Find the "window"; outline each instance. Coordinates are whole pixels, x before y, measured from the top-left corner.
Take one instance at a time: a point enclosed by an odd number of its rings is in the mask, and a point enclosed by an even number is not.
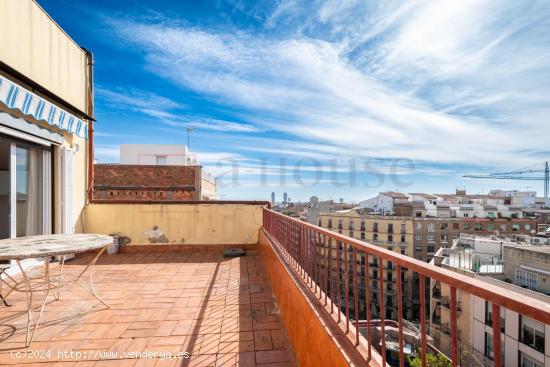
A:
[[[520,353],[520,367],[544,367],[543,363],[536,361],[530,357],[521,352]]]
[[[349,229],[352,230],[354,229],[354,224],[352,220],[350,220],[349,223]]]
[[[373,234],[373,241],[377,241],[378,239],[378,234]]]
[[[406,224],[402,223],[401,226],[401,233],[406,233]]]
[[[402,234],[400,242],[403,243],[407,242],[406,241],[406,237],[407,236],[403,235]]]
[[[463,217],[468,218],[469,216],[469,214],[468,213],[464,213],[463,216]]]
[[[415,246],[415,251],[419,252],[422,251],[422,247],[420,246]]]
[[[485,356],[491,359],[492,360],[494,359],[493,346],[493,336],[490,334],[486,332],[485,335]],[[504,349],[505,351],[504,341],[501,340],[501,358],[502,366],[506,365],[505,364],[505,354]]]
[[[419,217],[418,218],[422,217],[422,212],[415,212],[415,217]]]
[[[353,231],[349,231],[349,237],[353,237],[354,236],[354,232]]]
[[[167,165],[167,156],[156,156],[156,165]]]
[[[421,222],[417,222],[416,224],[416,228],[419,229],[423,228],[422,227],[422,223]]]
[[[435,224],[433,223],[428,223],[427,227],[428,231],[434,231],[435,229]]]
[[[328,228],[332,228],[332,219],[328,219]]]
[[[365,231],[366,230],[366,226],[364,221],[362,221],[360,227],[361,225],[360,229],[361,231]]]
[[[469,223],[464,223],[463,228],[466,229],[470,229],[470,227]]]
[[[500,230],[505,232],[506,230],[507,232],[507,225],[505,224],[500,224]]]
[[[441,225],[440,229],[443,230],[448,230],[448,223],[441,223]]]
[[[446,234],[441,234],[440,237],[440,241],[443,242],[448,242],[448,235]]]
[[[493,223],[488,223],[487,226],[487,231],[494,231],[495,229],[495,224]]]
[[[488,218],[495,218],[495,213],[493,212],[488,212],[487,215]]]
[[[481,223],[475,223],[475,230],[478,231],[482,231],[483,229],[483,224]]]
[[[485,324],[492,327],[493,321],[492,303],[485,300]],[[505,309],[502,307],[500,307],[500,326],[501,332],[505,333]]]
[[[494,358],[493,347],[493,336],[486,332],[485,335],[485,356],[490,357],[488,358],[492,359]]]
[[[459,223],[453,223],[453,230],[458,230],[459,228]]]
[[[545,342],[544,325],[525,316],[521,316],[521,327],[520,329],[521,333],[520,338],[521,342],[542,353],[544,353],[545,347]]]
[[[520,224],[512,224],[512,231],[514,232],[518,232],[520,229]]]
[[[340,220],[342,219],[338,220],[338,228],[341,229],[343,228],[342,220]]]
[[[435,251],[435,246],[431,245],[432,246],[427,246],[427,252],[430,253],[434,253]]]
[[[434,234],[427,234],[427,238],[428,242],[433,242],[435,241],[435,237]]]
[[[527,271],[522,269],[516,269],[515,272],[516,281],[516,285],[536,291],[538,290],[538,276],[536,273]]]
[[[391,223],[387,225],[387,233],[393,233],[393,223],[392,225]]]
[[[361,233],[360,235],[360,239],[363,240],[365,240],[365,233]]]
[[[531,229],[531,225],[529,224],[525,224],[524,227],[525,231],[530,231]]]
[[[417,234],[415,238],[416,238],[417,242],[418,241],[422,240],[422,235],[418,234]]]
[[[388,235],[388,240],[387,238],[388,242],[393,242],[393,235]]]
[[[376,222],[374,223],[373,224],[373,232],[378,232],[378,223]]]

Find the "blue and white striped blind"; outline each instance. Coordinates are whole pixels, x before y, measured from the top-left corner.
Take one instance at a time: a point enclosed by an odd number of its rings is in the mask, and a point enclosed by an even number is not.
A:
[[[32,116],[37,120],[46,122],[51,125],[56,126],[64,130],[83,138],[87,139],[88,135],[88,127],[87,123],[66,111],[51,103],[0,75],[0,102],[6,105],[8,108],[20,110],[23,114]]]

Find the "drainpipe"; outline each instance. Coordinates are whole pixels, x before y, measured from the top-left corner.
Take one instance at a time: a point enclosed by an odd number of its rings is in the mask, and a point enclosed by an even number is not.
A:
[[[94,130],[93,121],[89,119],[88,124],[88,173],[87,194],[88,202],[92,202],[93,198],[94,170]],[[86,55],[87,74],[86,91],[87,101],[86,106],[88,115],[93,117],[94,113],[94,93],[93,70],[94,61],[92,52],[82,47]]]

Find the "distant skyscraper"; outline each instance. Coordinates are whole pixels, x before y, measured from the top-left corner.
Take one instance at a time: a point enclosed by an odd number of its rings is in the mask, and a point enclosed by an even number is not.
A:
[[[283,204],[287,204],[288,199],[288,195],[287,192],[284,192],[283,197]]]
[[[275,192],[272,192],[271,195],[271,203],[274,204],[275,204]]]

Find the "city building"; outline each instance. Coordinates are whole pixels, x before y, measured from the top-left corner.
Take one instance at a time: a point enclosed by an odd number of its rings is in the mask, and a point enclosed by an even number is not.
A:
[[[94,189],[94,198],[98,200],[134,200],[138,201],[157,200],[192,200],[218,200],[217,183],[214,177],[208,173],[199,165],[195,155],[191,154],[185,145],[172,145],[124,144],[120,146],[120,164],[95,164]]]
[[[483,237],[467,235],[461,235],[450,248],[442,248],[437,253],[431,264],[486,282],[487,287],[496,286],[524,297],[532,297],[549,304],[548,274],[547,270],[550,266],[550,249],[546,246],[519,245],[514,242],[493,237]],[[492,363],[494,355],[493,350],[492,304],[479,297],[463,291],[457,291],[457,327],[460,344],[460,356],[463,365],[474,366],[484,366]],[[502,307],[500,311],[501,345],[504,366],[547,366],[550,360],[548,343],[549,327],[526,316]],[[433,338],[435,347],[447,355],[451,356],[451,304],[450,287],[433,280],[430,287],[430,334]]]
[[[120,163],[126,165],[171,165],[175,166],[188,165],[196,165],[198,164],[196,155],[191,153],[186,145],[142,144],[120,144]]]
[[[360,207],[372,209],[376,214],[393,214],[395,205],[399,204],[408,203],[408,196],[404,194],[397,192],[381,192],[376,196],[372,198],[366,200],[359,203]]]
[[[93,158],[93,62],[92,54],[74,41],[33,1],[23,0],[19,1],[4,1],[0,6],[0,238],[57,233],[71,233],[82,227],[82,212],[91,192],[89,192]]]
[[[356,239],[370,243],[377,246],[409,256],[413,256],[413,236],[412,219],[405,217],[370,215],[364,208],[358,207],[352,209],[330,212],[320,212],[319,217],[319,226]],[[385,284],[386,304],[386,318],[394,319],[397,315],[396,268],[394,264],[389,263],[384,265],[383,274]],[[375,316],[380,315],[380,306],[378,302],[379,287],[378,282],[379,277],[378,260],[371,256],[367,262],[371,265],[369,273],[371,281],[371,313]],[[411,318],[413,301],[412,276],[411,272],[403,271],[402,276],[404,287],[404,310]],[[359,305],[361,313],[365,311],[365,297],[360,297]],[[366,259],[360,259],[363,263]]]
[[[274,205],[275,203],[276,195],[275,197],[275,192],[272,192],[271,195],[271,204]]]

